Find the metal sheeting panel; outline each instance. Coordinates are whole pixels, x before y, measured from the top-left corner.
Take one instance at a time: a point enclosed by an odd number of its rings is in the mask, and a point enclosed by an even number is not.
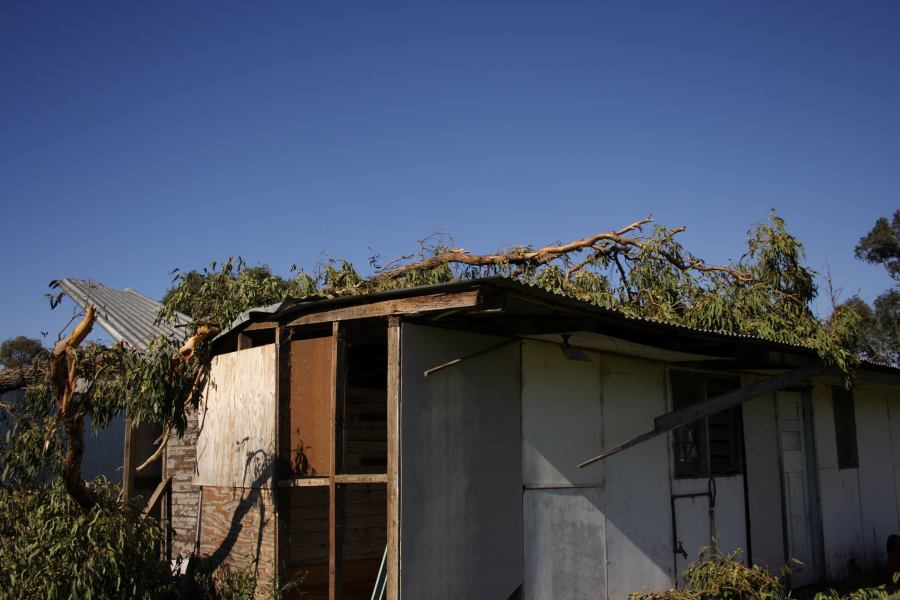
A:
[[[499,343],[498,337],[440,329],[403,323],[402,327],[401,450],[400,580],[402,598],[465,598],[506,599],[523,583],[523,543],[520,388],[520,345],[510,344],[425,378],[423,370]]]
[[[82,475],[88,481],[102,475],[111,482],[121,483],[123,475],[122,468],[124,457],[125,424],[123,414],[121,413],[112,419],[107,427],[97,433],[93,431],[89,415],[85,419],[85,449],[82,462]]]
[[[537,600],[552,598],[606,598],[606,519],[603,513],[603,489],[599,487],[526,490],[523,498],[525,531],[524,572],[524,599]]]
[[[124,341],[138,349],[145,350],[152,340],[161,335],[170,335],[180,339],[185,337],[185,328],[175,326],[169,323],[155,323],[162,304],[132,289],[114,290],[103,285],[87,280],[65,278],[57,281],[60,289],[72,298],[74,302],[83,308],[89,304],[94,304],[97,308],[97,322],[117,341]],[[179,313],[176,317],[179,325],[186,325],[190,322],[187,316]]]

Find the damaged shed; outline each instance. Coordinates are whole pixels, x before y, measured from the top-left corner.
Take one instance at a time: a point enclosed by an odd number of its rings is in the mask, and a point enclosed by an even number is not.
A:
[[[356,296],[291,302],[253,311],[214,342],[215,355],[204,400],[186,436],[168,441],[163,477],[172,477],[173,554],[187,556],[198,538],[201,553],[234,568],[253,564],[260,581],[283,582],[299,576],[304,598],[370,598],[382,573],[388,598],[619,598],[641,588],[665,589],[677,584],[677,575],[704,545],[743,550],[745,559],[778,570],[791,556],[804,562],[790,578],[795,586],[845,574],[851,559],[859,567],[878,566],[886,537],[900,528],[900,375],[895,369],[865,363],[856,374],[856,388],[847,393],[810,349],[751,337],[722,334],[638,319],[504,279],[486,279]]]

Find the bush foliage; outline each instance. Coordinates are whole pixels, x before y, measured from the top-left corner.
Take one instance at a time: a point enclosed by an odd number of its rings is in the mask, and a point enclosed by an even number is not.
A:
[[[0,597],[13,600],[85,598],[159,599],[176,597],[173,579],[167,566],[159,560],[158,544],[162,538],[158,521],[143,517],[132,506],[122,506],[118,501],[119,487],[98,479],[91,486],[98,499],[97,505],[88,513],[83,512],[61,485],[53,484],[0,490]]]
[[[749,566],[741,561],[741,550],[730,554],[721,554],[712,549],[701,550],[700,558],[688,566],[682,574],[683,587],[663,592],[637,592],[630,595],[629,600],[790,600],[794,597],[783,581],[768,570],[757,565]],[[876,587],[862,588],[845,594],[829,589],[815,593],[812,600],[875,600],[886,599],[890,597],[884,585]],[[789,575],[791,567],[784,567],[784,575]]]

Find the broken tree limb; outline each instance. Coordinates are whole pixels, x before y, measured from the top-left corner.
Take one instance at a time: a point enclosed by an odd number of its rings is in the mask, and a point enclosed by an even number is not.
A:
[[[140,465],[135,468],[138,473],[142,471],[151,464],[160,458],[171,435],[171,428],[167,426],[161,437],[155,442],[158,444],[156,449],[153,454],[149,457]]]
[[[96,319],[95,307],[91,305],[87,309],[83,318],[66,339],[60,340],[49,356],[48,373],[54,398],[59,411],[58,418],[62,423],[67,443],[66,452],[63,459],[62,472],[64,485],[68,493],[84,511],[89,511],[96,503],[96,499],[85,483],[81,471],[81,467],[84,450],[84,420],[75,397],[76,377],[76,349],[84,340],[90,332]]]

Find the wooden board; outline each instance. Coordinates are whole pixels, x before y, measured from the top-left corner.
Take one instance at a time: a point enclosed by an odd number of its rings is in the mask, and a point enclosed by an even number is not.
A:
[[[468,308],[478,306],[481,300],[477,290],[463,292],[447,293],[442,293],[370,303],[320,312],[299,317],[288,323],[288,327],[303,325],[406,314],[414,314],[453,309]]]
[[[348,391],[347,404],[344,418],[345,430],[343,438],[344,460],[343,459],[345,473],[376,474],[384,474],[387,468],[387,394],[386,390],[357,387],[350,387]]]
[[[194,481],[196,485],[248,488],[271,488],[275,442],[274,430],[276,403],[275,361],[276,355],[274,344],[218,355],[211,361],[210,378],[201,407],[199,422],[200,431],[197,443],[197,474]]]
[[[291,341],[291,391],[290,414],[290,464],[296,477],[327,476],[330,471],[329,432],[333,370],[332,336]]]

